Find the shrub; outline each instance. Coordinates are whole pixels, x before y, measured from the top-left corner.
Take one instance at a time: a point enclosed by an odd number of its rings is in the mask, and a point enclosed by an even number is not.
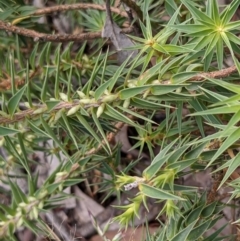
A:
[[[56,207],[60,201],[70,197],[62,192],[68,187],[80,186],[91,189],[94,173],[99,175],[96,186],[104,201],[114,196],[122,197],[122,193],[137,191],[127,206],[121,203],[116,207],[124,211],[113,219],[126,229],[138,218],[141,205],[148,211],[148,201],[153,199],[164,204],[157,217],[166,217],[155,235],[147,234],[147,240],[189,240],[223,240],[221,233],[226,225],[238,225],[238,219],[226,221],[224,226],[213,229],[214,225],[222,218],[228,203],[221,201],[223,197],[238,201],[239,193],[238,154],[239,146],[240,95],[239,80],[240,66],[239,31],[240,24],[236,14],[240,2],[236,0],[225,6],[219,6],[217,0],[141,1],[123,0],[121,6],[114,1],[95,0],[90,3],[74,3],[75,1],[56,1],[55,6],[38,8],[23,0],[1,0],[0,5],[0,50],[1,60],[0,78],[1,100],[0,123],[1,163],[1,194],[11,200],[0,205],[0,240],[17,240],[16,234],[24,227],[29,229],[37,236],[41,234],[53,240],[57,240],[53,230],[49,233],[49,227],[41,215]],[[123,143],[116,143],[114,137],[126,124],[135,134],[128,137],[138,156],[132,156],[130,162],[126,162],[121,154]],[[212,185],[199,187],[187,186],[178,180],[204,172],[212,172]],[[40,180],[39,169],[43,164],[36,153],[47,158],[57,158],[59,163],[48,177]],[[106,240],[97,221],[90,214],[95,227]],[[113,240],[120,240],[122,235],[118,234]],[[143,156],[148,164],[143,168]],[[220,195],[218,189],[226,187]],[[228,240],[235,237],[229,233]],[[159,120],[160,113],[164,118]]]

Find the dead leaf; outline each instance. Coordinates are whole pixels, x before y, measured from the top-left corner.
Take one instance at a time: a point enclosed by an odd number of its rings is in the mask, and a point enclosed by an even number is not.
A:
[[[106,19],[104,27],[102,31],[102,37],[105,38],[109,38],[112,42],[114,46],[117,51],[119,64],[123,63],[129,56],[131,56],[130,60],[131,59],[135,58],[139,51],[135,50],[125,50],[123,49],[128,48],[134,46],[134,44],[129,37],[128,37],[123,33],[121,29],[112,19],[110,7],[108,4],[108,1],[106,1],[106,10],[107,8],[106,15]]]

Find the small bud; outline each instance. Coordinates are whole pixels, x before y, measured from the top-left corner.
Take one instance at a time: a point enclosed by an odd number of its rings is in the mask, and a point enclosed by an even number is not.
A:
[[[91,90],[90,92],[89,90],[89,95],[92,96],[96,95],[95,94],[95,92]]]
[[[56,173],[56,177],[60,177],[65,175],[69,173],[65,171],[64,172],[60,172]]]
[[[61,99],[66,102],[68,101],[68,99],[67,95],[63,93],[59,93]]]
[[[0,227],[4,226],[5,224],[5,222],[3,221],[0,222]]]
[[[79,105],[77,106],[75,106],[70,109],[67,114],[67,116],[69,116],[74,114],[82,107]]]
[[[35,110],[33,113],[34,114],[40,114],[46,111],[47,111],[47,107],[46,106]]]
[[[106,95],[110,95],[110,93],[106,88],[104,91],[105,96]]]
[[[57,174],[56,172],[55,182],[59,182],[63,180],[61,179],[64,179],[64,176],[68,175],[68,172],[58,172]]]
[[[34,218],[32,210],[29,214],[29,219],[31,220],[35,219]]]
[[[137,86],[133,83],[129,83],[128,82],[127,87],[132,88]]]
[[[29,102],[24,102],[25,107],[30,108],[31,108]]]
[[[105,96],[102,98],[102,102],[106,103],[107,102],[111,102],[117,99],[117,95],[107,95],[109,96]]]
[[[37,197],[38,200],[44,198],[48,195],[48,191],[45,189],[46,190],[42,190]],[[42,203],[41,201],[39,205]]]
[[[182,87],[180,87],[176,89],[176,93],[181,93],[182,91]]]
[[[0,147],[2,147],[4,145],[5,141],[5,139],[1,137],[0,140]]]
[[[130,99],[126,99],[123,104],[123,108],[127,108],[126,109],[129,107],[130,103]]]
[[[28,202],[33,202],[37,200],[35,197],[31,196],[29,197],[28,198]]]
[[[18,206],[16,210],[16,215],[14,216],[21,216],[22,214],[22,208]]]
[[[61,192],[63,189],[63,183],[62,183],[58,186],[58,190]]]
[[[145,99],[148,95],[150,93],[150,89],[148,89],[148,91],[147,89],[143,95],[143,99]]]
[[[95,100],[93,99],[81,99],[79,102],[83,104],[88,104],[95,103]]]
[[[39,201],[38,208],[41,209],[42,209],[44,205],[44,202],[42,200],[40,203]]]
[[[54,119],[53,123],[56,123],[62,116],[63,111],[64,113],[64,109],[59,109],[61,110],[57,111],[54,117]]]
[[[22,202],[18,204],[18,207],[23,208],[24,208],[28,205],[26,203]]]
[[[98,107],[97,112],[96,114],[97,116],[98,119],[102,114],[103,113],[105,108],[105,104],[103,103]]]
[[[34,141],[32,140],[35,139],[35,136],[30,134],[26,136],[26,140],[30,141],[30,142]]]
[[[17,222],[16,227],[16,228],[20,228],[23,224],[23,219],[24,218],[20,217]]]
[[[40,39],[39,37],[34,37],[34,42],[38,42]]]
[[[86,69],[82,69],[81,71],[81,75],[85,75],[86,71]],[[85,67],[85,66],[84,65],[84,67]]]
[[[38,211],[37,207],[34,206],[32,210],[33,216],[34,219],[38,219]]]
[[[77,91],[77,95],[78,94],[80,98],[85,98],[87,96],[81,91]]]
[[[13,216],[8,214],[7,216],[6,214],[6,218],[10,220],[14,217]]]
[[[85,53],[82,57],[82,60],[86,61],[84,62],[89,62],[89,59],[87,55]]]

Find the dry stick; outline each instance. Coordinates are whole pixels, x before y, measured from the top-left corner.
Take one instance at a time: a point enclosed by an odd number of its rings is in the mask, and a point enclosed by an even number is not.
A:
[[[5,73],[5,76],[2,78],[0,78],[0,91],[3,91],[11,89],[11,77],[9,76]],[[38,67],[29,75],[29,79],[31,79],[40,73],[41,73],[41,71],[39,67]],[[15,87],[17,87],[24,84],[25,82],[25,77],[20,79],[15,79]]]
[[[51,226],[53,226],[58,234],[58,236],[56,234],[54,230],[52,230],[46,225],[49,230],[50,234],[58,241],[60,241],[60,239],[58,237],[59,236],[65,240],[66,241],[71,241],[73,240],[71,236],[70,229],[66,227],[67,226],[62,224],[63,221],[58,217],[57,216],[52,210],[49,210],[49,211],[45,213],[45,215],[47,218],[50,223],[51,221]]]
[[[36,105],[38,106],[34,106],[34,108],[25,110],[15,114],[12,118],[8,117],[0,116],[0,124],[8,124],[15,123],[27,118],[31,118],[39,116],[39,113],[34,113],[34,111],[40,108],[47,108],[47,106],[45,105]],[[67,102],[61,102],[51,111],[57,111],[61,109],[69,109],[77,105],[79,105],[79,102],[77,101],[73,101],[75,102],[70,103],[72,102],[65,103]],[[90,105],[85,105],[86,108],[97,106],[100,106],[96,104],[88,104]]]
[[[199,81],[203,80],[207,78],[221,78],[226,77],[235,72],[237,72],[237,70],[236,66],[233,66],[231,67],[217,71],[210,72],[206,72],[200,73],[190,79],[191,80],[195,81]]]
[[[95,39],[97,38],[101,38],[101,32],[86,33],[78,34],[63,34],[65,35],[57,34],[46,34],[31,30],[20,27],[18,27],[9,23],[3,22],[5,21],[0,20],[0,29],[6,30],[8,32],[16,33],[16,34],[32,38],[36,41],[53,42],[68,42],[72,41],[77,42],[81,42],[87,40]],[[132,27],[128,27],[130,28],[122,29],[122,32],[127,33],[129,33],[133,31]]]
[[[105,5],[94,4],[84,3],[76,3],[78,4],[61,5],[49,7],[44,8],[37,10],[32,14],[35,15],[41,15],[58,12],[66,11],[70,10],[87,9],[94,9],[98,10],[105,11],[106,9]],[[128,17],[127,13],[118,9],[119,8],[111,7],[111,12],[115,13],[123,17]]]

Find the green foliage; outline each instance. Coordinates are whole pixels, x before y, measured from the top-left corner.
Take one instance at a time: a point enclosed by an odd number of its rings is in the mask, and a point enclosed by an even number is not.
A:
[[[222,211],[227,205],[215,200],[209,200],[209,194],[195,187],[177,184],[175,180],[206,170],[216,173],[224,172],[222,178],[218,182],[218,187],[229,186],[233,189],[231,199],[238,199],[240,195],[239,179],[231,180],[239,165],[240,107],[239,68],[240,20],[233,21],[233,17],[239,6],[239,1],[234,1],[220,10],[217,0],[200,1],[172,0],[164,1],[138,1],[138,5],[143,13],[144,21],[134,20],[141,33],[137,35],[132,32],[129,36],[134,44],[125,50],[138,52],[135,58],[129,55],[123,63],[117,63],[114,50],[107,46],[106,40],[98,37],[78,43],[56,43],[25,36],[20,33],[10,33],[0,29],[0,102],[0,145],[6,155],[0,157],[0,177],[2,182],[9,186],[11,201],[8,205],[0,204],[0,240],[15,240],[14,233],[21,227],[27,227],[37,235],[46,234],[47,226],[39,215],[56,206],[59,200],[67,198],[62,191],[67,187],[71,187],[87,179],[88,175],[96,169],[101,173],[101,182],[98,187],[104,194],[106,199],[113,195],[121,196],[123,191],[138,190],[137,194],[129,200],[129,204],[115,206],[124,212],[113,219],[126,228],[138,218],[141,205],[148,211],[148,199],[163,203],[163,209],[159,210],[158,217],[166,216],[165,224],[161,222],[159,232],[154,235],[147,234],[147,240],[162,241],[223,240],[221,233],[225,226],[209,234],[218,220],[222,218]],[[8,23],[10,27],[19,27],[53,35],[55,30],[45,24],[39,23],[40,16],[36,14],[37,9],[19,0],[12,1],[2,0],[0,4],[0,20]],[[103,29],[106,16],[105,10],[92,9],[74,9],[65,13],[74,24],[89,34]],[[132,149],[138,149],[139,158],[127,165],[121,158],[121,143],[113,144],[111,136],[120,130],[124,123],[135,130],[136,135],[128,138],[134,142]],[[50,176],[39,187],[38,176],[33,174],[32,167],[40,165],[31,156],[37,151],[57,157],[60,163]],[[136,174],[135,164],[140,163],[143,154],[147,154],[151,163],[140,173]],[[114,12],[113,21],[123,28],[126,18]],[[24,178],[28,184],[27,191],[22,190],[17,183],[18,178]],[[94,226],[104,239],[106,229],[102,231],[93,216]],[[155,117],[160,113],[164,113],[164,120],[158,121]],[[227,68],[226,63],[230,59],[236,67]],[[15,169],[24,170],[20,175],[12,174]],[[96,4],[104,4],[104,0],[91,1]],[[50,141],[54,142],[52,146],[40,145]],[[121,240],[119,234],[112,240]],[[63,3],[68,4],[75,2],[70,0]]]

